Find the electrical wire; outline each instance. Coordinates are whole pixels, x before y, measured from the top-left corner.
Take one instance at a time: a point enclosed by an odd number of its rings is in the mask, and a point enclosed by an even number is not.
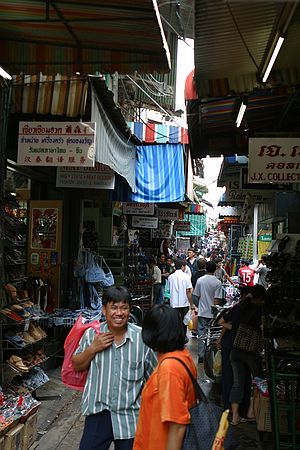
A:
[[[259,67],[254,58],[242,34],[235,18],[230,5],[227,1],[226,3],[227,7],[231,16],[235,26],[243,43],[246,50],[248,54],[255,66],[258,71],[259,69]]]

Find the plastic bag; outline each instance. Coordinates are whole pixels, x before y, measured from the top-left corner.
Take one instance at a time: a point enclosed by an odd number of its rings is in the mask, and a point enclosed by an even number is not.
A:
[[[221,376],[222,372],[222,361],[221,350],[218,350],[215,354],[214,358],[213,367],[213,373],[215,377],[220,376]]]
[[[72,357],[79,344],[80,340],[85,332],[88,328],[94,328],[97,334],[101,333],[100,332],[100,322],[95,320],[95,321],[83,324],[82,320],[82,316],[80,315],[73,326],[66,338],[64,345],[64,359],[62,367],[61,375],[62,381],[68,387],[76,390],[83,391],[85,384],[88,370],[82,371],[76,371],[73,366]]]
[[[191,309],[189,309],[189,310],[185,315],[183,319],[183,321],[184,325],[188,325],[189,323],[192,319],[192,315],[193,313]]]

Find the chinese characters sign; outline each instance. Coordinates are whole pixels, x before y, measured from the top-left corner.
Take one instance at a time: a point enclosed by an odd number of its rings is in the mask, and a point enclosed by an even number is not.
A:
[[[153,215],[154,213],[154,204],[152,203],[142,203],[128,202],[123,204],[123,211],[125,214],[146,215]]]
[[[53,166],[84,167],[93,167],[95,159],[95,123],[67,122],[19,122],[18,150],[18,164],[29,166]]]
[[[300,183],[300,138],[249,138],[249,162],[248,183],[272,183],[276,184],[291,183]]]
[[[115,173],[106,165],[96,162],[94,167],[58,167],[57,170],[56,186],[59,187],[83,188],[102,189],[114,189],[115,179]]]

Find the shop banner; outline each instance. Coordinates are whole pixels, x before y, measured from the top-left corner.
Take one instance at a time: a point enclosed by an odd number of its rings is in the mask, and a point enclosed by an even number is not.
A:
[[[156,217],[146,217],[132,216],[132,226],[138,228],[145,228],[156,229],[158,226],[158,218]]]
[[[162,223],[160,220],[157,229],[153,229],[151,230],[152,234],[151,235],[152,239],[156,238],[165,239],[170,239],[172,235],[172,227],[171,223]]]
[[[228,204],[243,203],[245,202],[248,193],[246,190],[236,189],[229,189],[231,190],[226,190],[221,199],[219,203],[222,207],[222,203]],[[254,192],[256,193],[251,193],[251,195],[256,203],[268,201],[272,196],[272,193],[270,192]]]
[[[123,211],[125,214],[146,215],[153,215],[154,213],[154,203],[143,203],[125,202],[123,205]]]
[[[291,183],[300,183],[300,138],[268,138],[249,138],[249,148],[248,183],[272,183],[276,184]]]
[[[179,217],[179,210],[175,209],[163,208],[157,208],[156,212],[156,216],[160,219],[167,220],[177,220]]]
[[[192,224],[188,221],[175,221],[174,224],[174,230],[177,231],[190,231],[191,225]]]
[[[106,165],[96,162],[94,167],[57,167],[56,186],[59,187],[79,188],[98,189],[114,189],[115,181],[115,172],[113,171]]]
[[[96,124],[91,122],[85,123],[81,122],[19,122],[18,149],[18,155],[17,164],[29,166],[43,166],[94,167],[95,161],[95,136]]]
[[[241,168],[240,171],[240,185],[241,189],[248,190],[254,190],[252,189],[261,190],[269,190],[288,191],[292,190],[292,184],[274,184],[276,185],[269,183],[258,183],[256,184],[252,183],[248,183],[248,168]]]

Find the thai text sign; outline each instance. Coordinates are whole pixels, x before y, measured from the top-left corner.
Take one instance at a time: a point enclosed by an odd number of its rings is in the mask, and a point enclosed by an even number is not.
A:
[[[276,184],[291,183],[300,183],[300,138],[249,138],[249,154],[248,177],[248,183],[272,183]]]
[[[133,227],[142,228],[154,228],[154,229],[158,227],[158,218],[156,217],[147,217],[137,216],[133,216],[132,219],[132,225]]]
[[[123,205],[123,211],[125,214],[146,215],[153,215],[154,213],[154,203],[143,203],[125,202]]]
[[[177,220],[179,216],[179,210],[177,209],[161,208],[157,208],[156,215],[159,219],[168,220]]]
[[[109,166],[96,162],[94,167],[58,167],[57,169],[56,186],[59,187],[82,188],[97,189],[114,189],[115,179],[115,173]]]
[[[91,122],[87,123],[75,122],[19,122],[18,150],[18,158],[17,162],[19,165],[34,166],[48,166],[93,167],[95,160],[95,134],[96,124]]]
[[[190,221],[175,221],[174,226],[174,230],[177,231],[190,231],[191,227],[191,225]]]

